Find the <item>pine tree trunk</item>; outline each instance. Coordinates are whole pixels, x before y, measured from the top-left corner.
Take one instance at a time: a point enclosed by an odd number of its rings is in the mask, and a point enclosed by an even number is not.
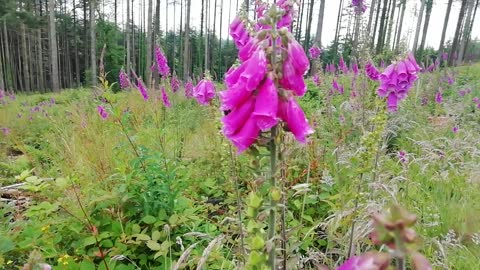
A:
[[[323,22],[324,18],[325,4],[326,0],[320,0],[320,7],[316,33],[314,44],[321,48],[322,45],[322,40]]]
[[[375,18],[375,22],[374,26],[372,39],[371,42],[371,46],[370,46],[372,51],[373,51],[375,44],[377,30],[378,22],[381,11],[381,5],[382,1],[380,0],[378,0],[377,5]]]
[[[131,70],[131,65],[130,60],[131,62],[131,56],[130,54],[131,50],[131,46],[130,41],[131,43],[130,34],[130,0],[127,0],[127,16],[125,29],[126,35],[125,33],[126,45],[126,73],[129,74],[130,74]]]
[[[459,45],[460,39],[460,35],[462,23],[464,21],[465,11],[468,1],[466,0],[462,0],[462,2],[457,23],[455,34],[453,41],[451,50],[449,56],[448,63],[451,67],[454,64],[455,58],[456,53]]]
[[[87,11],[87,0],[83,0],[83,17],[84,15],[83,33],[84,39],[83,37],[84,52],[84,56],[83,58],[85,62],[84,65],[84,70],[87,70],[89,66],[89,53],[88,46],[87,19],[88,18]]]
[[[96,25],[95,16],[96,0],[90,0],[90,43],[90,51],[91,77],[91,83],[94,87],[97,83],[97,68],[96,47]]]
[[[466,47],[466,43],[470,34],[471,30],[470,28],[473,11],[475,4],[475,0],[468,0],[468,8],[466,20],[464,25],[463,36],[461,41],[458,55],[457,60],[457,65],[461,64],[463,61]]]
[[[145,72],[146,76],[145,81],[147,85],[151,87],[151,81],[152,73],[150,68],[152,64],[152,51],[153,29],[152,18],[153,8],[153,4],[152,0],[148,0],[148,4],[147,25],[147,34],[146,55],[146,59]]]
[[[402,2],[402,8],[399,22],[399,26],[396,34],[396,38],[395,42],[394,49],[397,53],[399,52],[399,48],[401,37],[403,24],[404,20],[404,16],[406,8],[406,0]]]
[[[413,48],[412,46],[412,50],[415,54],[416,53],[418,45],[419,35],[420,37],[420,31],[423,19],[423,12],[424,14],[426,0],[421,0],[421,5],[420,10],[418,16],[415,34]]]
[[[308,14],[307,19],[307,27],[305,36],[304,49],[307,50],[310,45],[311,27],[312,23],[313,11],[313,0],[311,0],[309,4]]]
[[[77,22],[76,13],[75,0],[73,0],[73,17],[74,37],[74,57],[75,65],[75,76],[76,86],[79,87],[81,83],[80,80],[80,70],[78,52],[77,32]]]
[[[395,14],[396,7],[395,4],[396,1],[394,0],[392,0],[392,4],[390,16],[389,20],[389,24],[388,29],[386,42],[385,44],[387,48],[392,48],[390,47],[391,39],[391,35],[393,31],[393,25]],[[397,16],[398,18],[398,15]]]
[[[380,54],[382,52],[383,48],[383,41],[385,33],[386,23],[385,25],[386,20],[386,16],[388,8],[388,0],[384,0],[383,5],[382,15],[380,21],[380,25],[379,32],[376,49],[376,54]]]
[[[3,25],[3,36],[5,61],[5,68],[4,73],[6,73],[6,78],[5,82],[6,90],[10,90],[9,87],[9,80],[13,85],[14,79],[12,72],[12,67],[10,55],[11,54],[9,45],[8,40],[9,40],[7,28],[6,19],[4,16]]]
[[[117,0],[114,0],[114,23],[116,27],[117,25]]]
[[[222,59],[222,37],[223,15],[223,2],[225,2],[221,0],[220,15],[220,26],[219,43],[219,47],[218,66],[219,70],[221,73],[219,74],[223,74],[224,73],[224,69],[222,67],[223,60]]]
[[[337,17],[337,21],[335,34],[334,43],[335,49],[335,53],[336,55],[338,50],[338,46],[340,31],[342,18],[343,2],[345,0],[340,0],[339,4],[339,8]]]
[[[43,54],[41,38],[41,29],[37,29],[36,31],[37,35],[36,44],[37,50],[36,48],[37,54],[37,64],[38,84],[38,90],[45,90],[44,70],[43,63]]]
[[[372,28],[371,30],[374,14],[375,8],[375,6],[379,0],[372,0],[370,7],[369,19],[368,20],[367,29],[368,33],[371,33]]]
[[[209,64],[208,61],[208,52],[209,42],[208,38],[209,34],[209,18],[210,14],[209,9],[210,0],[205,0],[206,4],[206,12],[205,17],[206,15],[205,32],[205,39],[204,58],[204,71],[206,72],[208,69]]]
[[[423,30],[421,43],[420,45],[419,52],[422,53],[424,49],[426,41],[430,19],[433,6],[433,0],[426,0],[428,1],[426,4],[426,12],[424,26]]]
[[[446,36],[446,32],[448,25],[450,15],[453,2],[453,0],[449,0],[447,7],[447,11],[446,11],[444,23],[443,27],[442,34],[439,47],[439,57],[443,52],[444,48],[444,44]]]
[[[187,0],[186,10],[185,27],[184,49],[183,58],[184,65],[183,72],[183,77],[185,81],[190,77],[190,66],[191,60],[189,56],[190,44],[190,18],[191,4],[191,0]]]
[[[22,57],[22,61],[23,62],[19,63],[23,69],[23,73],[24,89],[26,91],[31,91],[30,84],[29,59],[27,53],[27,47],[26,32],[25,25],[26,24],[22,23],[20,24],[21,30],[21,43]]]
[[[55,18],[55,0],[49,0],[49,35],[50,49],[51,75],[51,86],[53,91],[59,91],[59,77],[57,47],[56,31]]]
[[[471,31],[473,30],[473,26],[474,24],[477,12],[480,1],[480,0],[477,0],[475,5],[474,12],[471,22],[470,27],[470,32],[467,38],[467,40],[465,46],[465,54],[468,50],[468,47],[471,40]]]
[[[209,61],[210,65],[209,69],[213,71],[215,70],[215,69],[214,62],[215,64],[214,58],[214,54],[212,50],[214,50],[215,45],[212,40],[214,40],[214,39],[216,35],[216,23],[217,5],[217,0],[214,0],[214,6],[213,31],[210,35],[211,44],[209,47]]]
[[[300,7],[299,20],[296,26],[296,30],[295,37],[298,41],[299,39],[300,41],[302,28],[303,20],[303,15],[305,7],[305,1],[307,0],[301,0]]]

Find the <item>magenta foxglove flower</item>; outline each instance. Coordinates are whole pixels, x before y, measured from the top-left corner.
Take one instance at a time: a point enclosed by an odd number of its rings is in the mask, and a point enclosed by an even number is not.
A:
[[[130,82],[126,73],[122,68],[120,71],[119,76],[119,81],[121,90],[122,89],[126,89],[130,87]]]
[[[454,126],[452,129],[453,133],[458,133],[459,128],[457,127],[459,126]]]
[[[171,79],[170,83],[172,91],[173,92],[175,92],[179,90],[180,88],[180,82],[175,74],[174,74]]]
[[[360,256],[354,256],[350,258],[346,261],[341,266],[336,269],[338,270],[386,270],[388,267],[390,262],[390,258],[388,254],[382,253],[367,253]]]
[[[185,93],[185,97],[190,98],[193,96],[193,88],[194,88],[193,84],[191,80],[189,80],[185,83],[184,87]]]
[[[332,88],[338,92],[339,94],[343,94],[344,92],[344,88],[343,86],[338,84],[337,80],[334,78],[332,82]]]
[[[262,85],[259,87],[254,110],[252,115],[257,124],[258,128],[262,131],[266,131],[275,126],[278,122],[277,118],[278,106],[278,101],[279,99],[276,87],[271,79],[267,77],[264,81]]]
[[[343,58],[343,56],[340,56],[339,64],[338,67],[340,71],[341,69],[344,74],[348,73],[349,70]]]
[[[215,97],[215,87],[213,83],[210,79],[206,79],[201,80],[193,90],[193,97],[195,97],[200,104],[204,106],[208,106],[209,105],[211,100]]]
[[[108,117],[109,116],[107,112],[103,106],[99,105],[98,107],[97,105],[97,110],[100,116],[103,120],[106,120]]]
[[[161,89],[162,101],[165,107],[170,108],[171,106],[171,104],[165,88],[163,85]]]
[[[285,101],[281,100],[279,105],[278,112],[278,116],[286,123],[288,128],[293,134],[298,141],[305,143],[306,141],[306,137],[315,131],[310,127],[303,111],[296,101],[294,97],[290,97],[289,99]]]
[[[313,59],[317,59],[319,58],[322,51],[321,50],[318,46],[314,45],[316,46],[314,46],[309,49],[310,57]]]
[[[297,74],[304,75],[306,74],[310,67],[310,64],[307,56],[301,45],[295,40],[294,39],[289,43],[288,48],[288,58],[291,59],[293,65]]]
[[[365,71],[367,76],[372,80],[378,81],[380,76],[380,73],[373,63],[370,60],[365,66]]]
[[[473,103],[477,104],[480,103],[480,98],[476,97],[475,97],[472,99]]]
[[[250,40],[250,35],[243,22],[239,17],[236,17],[232,22],[229,27],[229,31],[230,35],[233,39],[234,42],[238,49],[240,49],[244,47]]]
[[[441,91],[437,91],[435,97],[435,101],[437,104],[441,104],[443,100],[443,96]]]
[[[137,88],[140,93],[146,102],[149,98],[148,92],[143,82],[140,78],[137,78]]]
[[[359,68],[357,63],[355,62],[353,63],[352,64],[352,70],[354,75],[357,76],[358,76],[359,72]]]
[[[421,70],[412,55],[410,53],[406,59],[390,65],[379,75],[380,85],[376,93],[381,97],[387,97],[387,107],[389,111],[397,111],[399,102],[407,97],[409,91],[413,85],[413,84],[418,78],[417,73]]]
[[[167,59],[160,48],[161,47],[156,47],[155,50],[155,55],[157,67],[159,74],[165,77],[167,77],[168,76],[170,72],[170,68],[169,68]]]
[[[453,77],[449,76],[447,79],[448,84],[451,85],[455,83],[455,79]]]

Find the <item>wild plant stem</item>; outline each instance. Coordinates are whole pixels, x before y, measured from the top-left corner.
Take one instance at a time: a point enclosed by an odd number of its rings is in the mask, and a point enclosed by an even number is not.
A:
[[[270,205],[269,222],[269,226],[268,239],[272,241],[272,245],[269,254],[269,263],[272,270],[276,270],[276,254],[275,235],[276,213],[276,209],[277,203],[272,196],[271,198]],[[277,148],[275,140],[277,133],[277,125],[271,129],[270,155],[270,181],[271,189],[276,188],[276,180],[275,176],[276,170],[276,164]]]
[[[287,268],[287,251],[286,247],[287,245],[286,224],[286,213],[287,205],[285,184],[286,178],[286,165],[283,159],[282,150],[280,150],[280,159],[282,164],[281,168],[282,190],[282,202],[281,223],[281,237],[282,243],[281,241],[282,257],[282,269],[286,270]]]
[[[229,148],[230,152],[233,170],[233,174],[235,185],[236,194],[237,210],[238,218],[238,222],[240,237],[240,242],[241,246],[240,248],[242,261],[245,257],[245,251],[243,227],[242,210],[240,192],[240,187],[238,182],[237,165],[231,146]]]
[[[77,192],[75,186],[73,186],[73,190],[77,201],[81,209],[81,210],[87,221],[91,232],[95,239],[96,245],[98,249],[106,270],[110,270],[108,265],[105,259],[106,254],[104,254],[103,250],[100,245],[100,243],[97,237],[98,232],[96,228],[91,221],[84,208]]]
[[[354,248],[353,247],[354,243],[353,242],[354,238],[354,234],[355,230],[356,220],[358,209],[359,200],[361,191],[361,185],[363,177],[363,172],[362,174],[361,172],[360,177],[357,187],[357,194],[355,199],[355,203],[354,212],[353,214],[354,218],[352,222],[352,227],[351,227],[349,243],[349,247],[348,254],[347,252],[348,257],[352,257],[354,252]]]
[[[118,119],[118,123],[120,124],[122,131],[125,135],[135,154],[139,160],[141,164],[143,171],[146,172],[146,167],[142,159],[141,158],[136,146],[135,145],[128,134],[124,125],[121,119]]]
[[[395,239],[396,244],[397,248],[396,253],[397,253],[395,258],[396,266],[396,270],[404,270],[406,269],[405,256],[405,252],[406,252],[404,244],[402,241],[402,237],[399,231],[396,231],[395,234],[396,234]]]

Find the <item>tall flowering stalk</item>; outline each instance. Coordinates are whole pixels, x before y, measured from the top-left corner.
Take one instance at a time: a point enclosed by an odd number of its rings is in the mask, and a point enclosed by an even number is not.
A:
[[[221,109],[227,114],[222,118],[224,135],[235,145],[239,152],[243,152],[252,146],[263,133],[270,132],[270,142],[268,147],[270,151],[270,205],[268,241],[272,243],[269,254],[269,264],[271,269],[276,269],[275,229],[276,221],[276,206],[281,197],[281,192],[276,186],[277,138],[280,123],[302,143],[306,143],[306,137],[314,131],[310,127],[303,111],[295,99],[304,95],[307,89],[303,78],[309,68],[309,60],[301,45],[296,41],[290,31],[292,20],[294,16],[294,7],[291,1],[280,0],[270,8],[269,12],[261,12],[257,22],[253,26],[258,32],[254,34],[249,33],[243,19],[235,18],[230,27],[230,33],[239,50],[240,65],[230,68],[225,77],[227,90],[220,93]]]

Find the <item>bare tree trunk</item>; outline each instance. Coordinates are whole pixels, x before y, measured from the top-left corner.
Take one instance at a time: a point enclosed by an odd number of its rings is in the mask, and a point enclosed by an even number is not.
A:
[[[426,41],[427,34],[433,6],[433,0],[427,0],[426,7],[426,12],[424,26],[423,30],[421,43],[420,45],[419,52],[422,53],[424,49]]]
[[[96,0],[90,0],[90,38],[91,46],[90,44],[91,70],[91,77],[92,75],[91,81],[93,87],[97,84],[97,68],[96,47],[96,25],[95,16]]]
[[[215,63],[214,58],[213,60],[214,55],[213,51],[215,46],[214,42],[212,41],[210,46],[209,47],[209,62],[210,64],[209,69],[213,71],[215,67],[214,65]],[[214,0],[214,7],[213,26],[213,31],[210,35],[210,40],[214,40],[216,33],[216,23],[217,5],[217,0]],[[209,23],[210,21],[210,16],[209,18]]]
[[[335,49],[335,54],[337,53],[338,49],[339,36],[340,32],[342,17],[343,4],[343,0],[340,0],[339,4],[339,8],[337,17],[337,21],[335,35],[334,43]]]
[[[325,1],[327,0],[320,0],[320,7],[318,20],[317,25],[316,35],[315,37],[314,44],[321,48],[322,45],[322,37],[323,25],[325,6]]]
[[[380,21],[379,35],[378,37],[376,49],[376,53],[379,54],[380,54],[383,49],[383,41],[385,33],[386,23],[385,25],[387,11],[388,9],[388,0],[384,0],[383,5],[382,15]]]
[[[80,71],[79,62],[78,51],[77,32],[77,24],[76,11],[75,0],[73,0],[73,17],[74,37],[74,54],[75,54],[74,58],[75,64],[75,76],[76,86],[79,87],[81,83],[80,80]]]
[[[89,63],[88,64],[89,60],[88,54],[89,55],[88,47],[88,43],[87,24],[87,17],[88,19],[87,12],[87,0],[83,0],[83,22],[84,20],[83,29],[83,33],[84,39],[83,37],[84,53],[84,62],[85,60],[84,68],[85,70],[88,69]]]
[[[386,43],[387,48],[392,48],[390,47],[391,39],[391,35],[393,31],[393,25],[395,14],[396,7],[395,4],[396,1],[394,0],[392,0],[392,4],[390,16],[389,20],[389,24],[388,29]],[[398,18],[398,15],[397,16]]]
[[[307,26],[306,30],[304,46],[305,50],[309,48],[307,47],[310,46],[311,27],[312,23],[313,11],[313,6],[314,2],[315,1],[311,0],[309,4],[309,6],[307,18]]]
[[[447,11],[446,11],[444,23],[443,27],[442,34],[439,47],[439,57],[443,52],[444,48],[444,44],[446,36],[446,32],[448,25],[450,15],[453,2],[453,0],[449,0],[447,7]]]
[[[380,0],[378,0],[377,5],[375,18],[375,22],[374,26],[372,39],[371,42],[371,46],[370,46],[372,51],[373,51],[375,44],[376,35],[377,31],[378,22],[380,13],[381,13],[381,5],[382,1]]]
[[[302,28],[303,20],[303,15],[305,7],[305,1],[307,0],[301,0],[300,5],[299,21],[297,22],[295,34],[295,38],[300,41]]]
[[[205,73],[208,69],[209,64],[208,61],[208,52],[209,42],[208,38],[209,34],[209,19],[210,13],[209,8],[210,0],[205,0],[206,4],[206,15],[205,13],[206,18],[205,29],[205,53],[204,58],[205,56],[204,63],[204,67]]]
[[[55,0],[49,0],[49,36],[50,48],[51,70],[51,86],[53,91],[59,91],[59,78],[58,61],[56,32],[55,17]]]
[[[31,91],[30,84],[30,83],[29,60],[27,54],[27,49],[26,32],[25,25],[23,22],[20,24],[21,30],[21,41],[22,59],[21,66],[23,69],[23,78],[25,89],[25,91]]]
[[[126,73],[129,74],[130,74],[131,70],[131,63],[130,65],[131,57],[130,53],[131,51],[131,46],[130,41],[131,43],[130,34],[130,0],[127,0],[127,16],[125,30],[126,34]]]
[[[415,34],[414,43],[412,49],[413,52],[415,53],[417,50],[419,37],[420,35],[420,31],[423,19],[423,15],[425,7],[426,0],[421,0],[421,5],[420,10],[418,16]]]
[[[455,35],[453,41],[452,46],[449,57],[448,62],[450,66],[454,64],[455,58],[454,60],[459,45],[460,39],[460,34],[463,21],[464,21],[465,11],[467,4],[467,0],[462,0],[462,2],[457,23]]]
[[[222,59],[222,38],[223,14],[223,5],[224,1],[221,0],[220,15],[220,26],[219,43],[219,60],[218,62],[219,70],[223,75],[224,71],[222,67],[223,60]]]
[[[184,49],[183,58],[184,66],[183,73],[183,77],[185,81],[190,77],[190,64],[191,60],[189,56],[190,44],[189,45],[190,39],[190,18],[191,4],[191,0],[187,0],[186,10],[185,27]]]
[[[12,74],[12,67],[10,59],[10,49],[8,41],[9,40],[6,22],[6,18],[4,16],[3,25],[3,37],[4,45],[5,64],[5,68],[4,73],[6,73],[6,77],[5,84],[7,90],[9,90],[9,78],[13,85],[14,79],[14,78]]]
[[[376,2],[380,0],[372,0],[370,8],[369,18],[367,26],[367,29],[368,33],[371,33],[371,30],[374,14]]]
[[[117,25],[117,0],[114,0],[114,23],[116,27]]]
[[[148,4],[147,25],[147,34],[146,55],[146,59],[145,72],[146,76],[145,81],[147,85],[151,87],[151,79],[152,73],[150,68],[152,64],[152,53],[153,27],[152,22],[153,4],[152,0],[148,0]]]
[[[465,54],[468,50],[468,47],[471,40],[471,32],[473,29],[473,27],[475,20],[478,8],[480,1],[480,0],[477,0],[475,5],[474,12],[471,22],[470,27],[470,32],[467,38],[465,46]],[[465,55],[464,56],[465,58]]]
[[[403,22],[404,22],[404,17],[406,6],[406,0],[405,0],[400,4],[402,4],[402,8],[399,22],[399,26],[396,34],[396,38],[395,42],[394,49],[398,54],[399,50],[399,47],[401,38]]]
[[[471,28],[470,28],[473,11],[475,4],[475,0],[468,0],[468,8],[467,15],[464,27],[462,40],[461,41],[458,55],[457,60],[457,65],[461,64],[463,61],[466,47],[466,43],[470,34]]]

